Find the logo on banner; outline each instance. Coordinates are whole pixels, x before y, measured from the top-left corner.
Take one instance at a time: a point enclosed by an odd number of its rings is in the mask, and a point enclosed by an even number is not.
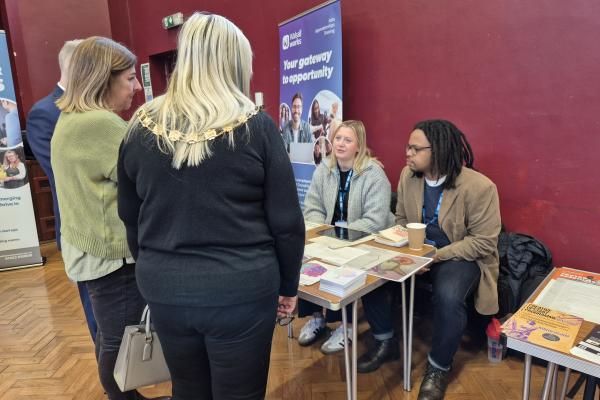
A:
[[[290,34],[287,34],[282,37],[282,46],[283,50],[287,50],[289,48],[297,46],[301,44],[302,44],[302,29],[299,30]]]
[[[286,50],[289,48],[289,35],[284,35],[283,38],[282,43],[282,47],[285,51]]]

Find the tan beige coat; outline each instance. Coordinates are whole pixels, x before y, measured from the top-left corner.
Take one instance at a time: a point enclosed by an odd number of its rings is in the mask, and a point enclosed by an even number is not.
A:
[[[495,184],[482,174],[464,167],[457,178],[455,189],[445,189],[439,214],[439,225],[452,243],[436,252],[441,260],[455,259],[476,261],[481,271],[481,278],[475,298],[475,305],[478,312],[484,315],[495,314],[498,310],[497,282],[499,270],[499,257],[497,247],[497,241],[501,226],[498,194]],[[398,201],[396,213],[396,223],[404,225],[411,222],[421,222],[424,192],[424,179],[415,177],[409,168],[405,167],[401,174],[398,186]]]

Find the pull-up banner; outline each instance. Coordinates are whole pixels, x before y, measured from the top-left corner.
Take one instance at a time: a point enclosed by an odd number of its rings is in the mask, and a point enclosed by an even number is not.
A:
[[[42,265],[42,261],[37,234],[31,193],[25,163],[25,158],[15,93],[5,32],[0,30],[0,271],[8,269]]]
[[[316,166],[326,161],[332,151],[332,135],[336,127],[342,121],[342,41],[340,0],[325,3],[279,24],[280,64],[280,92],[279,123],[281,133],[293,166],[299,198],[302,205]]]

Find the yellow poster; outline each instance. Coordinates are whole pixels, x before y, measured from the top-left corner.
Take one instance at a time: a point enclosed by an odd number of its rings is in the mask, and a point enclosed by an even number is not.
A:
[[[530,303],[526,303],[515,315],[505,322],[502,328],[503,333],[509,337],[539,345],[548,348],[568,353],[573,345],[583,320],[584,319],[556,311]]]

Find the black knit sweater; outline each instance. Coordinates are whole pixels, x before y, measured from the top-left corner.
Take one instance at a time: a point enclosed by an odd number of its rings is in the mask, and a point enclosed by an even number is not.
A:
[[[231,148],[225,135],[214,139],[210,144],[213,155],[196,167],[185,166],[178,170],[171,167],[171,156],[158,150],[155,135],[139,125],[121,146],[118,165],[118,201],[119,215],[126,225],[129,246],[137,262],[136,275],[139,287],[146,300],[162,304],[200,306],[223,306],[255,300],[277,292],[281,295],[290,296],[296,295],[304,243],[304,225],[291,166],[280,135],[272,119],[265,112],[260,112],[234,131],[235,147]]]

